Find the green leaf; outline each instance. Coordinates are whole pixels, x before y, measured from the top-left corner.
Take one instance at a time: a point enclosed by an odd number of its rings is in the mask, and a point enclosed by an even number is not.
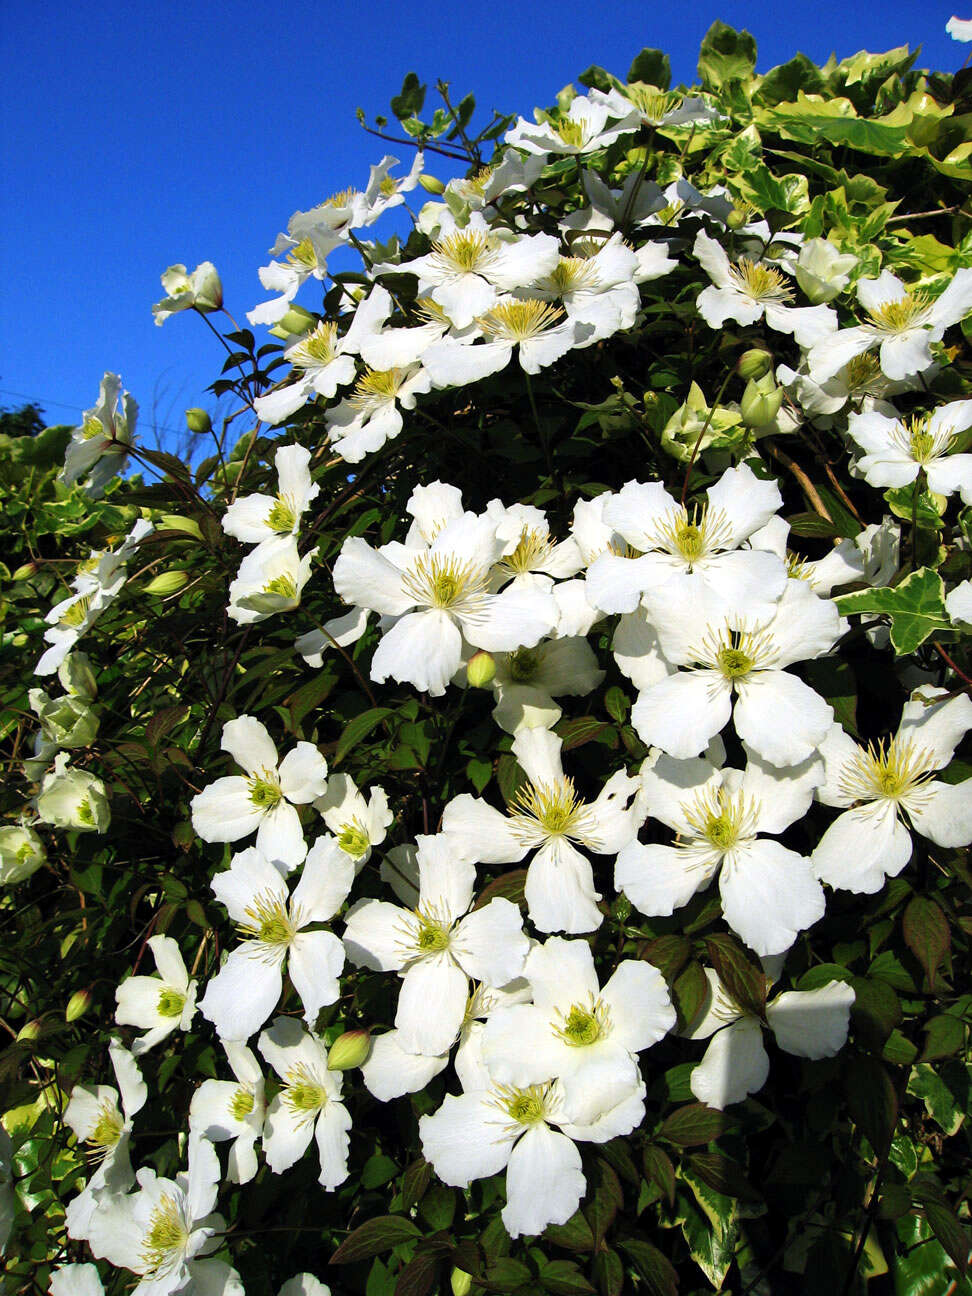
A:
[[[588,1177],[588,1197],[582,1208],[591,1227],[596,1250],[599,1246],[623,1204],[623,1192],[617,1175],[613,1169],[604,1159],[599,1157],[596,1161],[594,1175]]]
[[[865,1135],[878,1156],[882,1155],[893,1134],[898,1114],[898,1104],[895,1090],[885,1068],[875,1058],[860,1056],[850,1060],[846,1067],[844,1085],[851,1117]]]
[[[620,1257],[617,1252],[609,1248],[603,1248],[596,1256],[591,1270],[601,1296],[620,1296],[624,1285],[624,1268]],[[585,1281],[587,1291],[594,1290]],[[571,1290],[584,1290],[575,1287]]]
[[[656,48],[644,47],[631,63],[627,78],[628,83],[639,82],[655,86],[662,90],[668,90],[671,80],[671,69],[668,55]]]
[[[431,1165],[422,1158],[418,1158],[407,1167],[403,1174],[401,1191],[402,1209],[407,1211],[419,1202],[431,1182],[433,1172]]]
[[[825,83],[817,66],[802,53],[798,53],[793,59],[772,69],[762,77],[754,98],[757,103],[770,107],[781,102],[795,100],[801,90],[808,93],[818,93],[825,90]]]
[[[749,959],[739,942],[727,934],[706,937],[705,943],[710,961],[728,993],[740,1008],[757,1016],[763,1016],[765,1009],[767,986],[766,978],[761,968]]]
[[[385,707],[374,707],[359,714],[346,725],[337,744],[332,765],[337,766],[353,747],[368,735],[376,726],[393,713],[392,709]]]
[[[704,87],[711,90],[718,90],[731,81],[748,81],[754,72],[757,50],[755,39],[746,30],[738,31],[717,20],[710,27],[702,42],[698,63],[698,71]]]
[[[434,1253],[420,1251],[413,1259],[406,1264],[400,1272],[395,1283],[394,1296],[427,1296],[436,1284],[441,1257]]]
[[[951,940],[948,924],[944,914],[938,904],[932,899],[916,895],[907,906],[902,919],[902,928],[906,944],[921,964],[927,976],[930,988],[934,993],[937,972],[950,950]]]
[[[961,1277],[966,1273],[972,1241],[945,1197],[942,1187],[932,1175],[923,1173],[911,1184],[914,1201],[923,1208],[925,1216],[939,1241],[956,1266]]]
[[[407,118],[415,117],[421,112],[424,102],[426,86],[420,83],[417,74],[409,71],[405,76],[400,94],[391,98],[390,105],[395,117],[402,121]]]
[[[451,1225],[456,1211],[456,1195],[455,1190],[439,1183],[433,1183],[424,1194],[418,1207],[419,1213],[432,1230],[448,1229]]]
[[[716,1138],[732,1124],[732,1120],[723,1113],[700,1102],[696,1102],[679,1108],[666,1117],[658,1132],[658,1136],[680,1147],[689,1147],[707,1143]]]
[[[655,1144],[646,1144],[643,1151],[643,1163],[646,1176],[649,1182],[655,1184],[667,1199],[670,1205],[674,1204],[676,1184],[675,1170],[671,1160],[666,1152]]]
[[[481,908],[495,898],[499,897],[510,901],[515,904],[525,904],[525,883],[527,871],[525,868],[511,870],[490,882],[479,893],[473,910]]]
[[[672,989],[672,996],[679,1018],[679,1029],[687,1029],[698,1015],[702,1008],[709,990],[709,984],[701,964],[693,959],[675,980]]]
[[[509,1257],[500,1257],[484,1271],[484,1279],[489,1289],[496,1290],[501,1292],[514,1291],[528,1283],[533,1284],[533,1275],[528,1267],[522,1263]]]
[[[539,1275],[539,1282],[543,1289],[557,1296],[574,1296],[574,1293],[592,1293],[594,1289],[574,1262],[565,1260],[554,1260],[545,1265]]]
[[[679,1286],[677,1273],[664,1254],[648,1242],[635,1238],[623,1238],[617,1243],[631,1259],[644,1283],[646,1292],[651,1296],[678,1296]]]
[[[583,716],[566,721],[562,721],[555,726],[554,732],[562,738],[562,752],[566,752],[591,741],[610,727],[605,722],[593,716]]]
[[[722,1196],[752,1201],[760,1201],[760,1194],[749,1182],[742,1167],[736,1162],[719,1152],[691,1154],[686,1161],[686,1166],[704,1183]]]
[[[386,1215],[370,1219],[351,1232],[331,1256],[329,1263],[334,1264],[353,1263],[380,1254],[421,1236],[421,1232],[412,1221],[401,1216]]]
[[[858,613],[882,613],[891,617],[891,641],[898,655],[910,654],[932,634],[951,627],[944,603],[944,584],[937,572],[928,568],[922,568],[908,575],[898,586],[857,591],[835,599],[838,609],[843,616]]]
[[[614,684],[605,692],[605,708],[610,716],[619,724],[624,724],[630,706],[630,702],[624,691]]]
[[[897,995],[890,985],[880,980],[854,976],[850,981],[855,993],[855,1000],[851,1007],[851,1019],[858,1034],[867,1045],[878,1049],[882,1048],[892,1030],[899,1025],[902,1019],[902,1011]]]
[[[692,948],[691,944],[685,937],[677,935],[665,935],[647,942],[639,951],[639,957],[651,963],[658,968],[667,981],[671,981],[690,957]]]
[[[834,708],[835,718],[849,733],[856,736],[858,732],[856,719],[857,697],[857,684],[855,674],[849,663],[836,657],[828,657],[802,663],[805,682]]]
[[[809,209],[810,203],[807,176],[791,174],[776,177],[764,163],[760,163],[733,178],[733,183],[743,198],[765,213],[775,210],[798,216]]]
[[[581,1252],[594,1250],[594,1237],[590,1226],[582,1211],[578,1210],[564,1225],[548,1225],[543,1235],[544,1239],[568,1250]]]
[[[920,1059],[925,1062],[955,1055],[964,1051],[966,1042],[966,1028],[959,1018],[946,1014],[933,1016],[924,1026],[925,1040]]]
[[[361,1172],[361,1183],[363,1188],[370,1189],[380,1186],[388,1182],[398,1174],[398,1166],[390,1157],[380,1154],[375,1154],[366,1161]]]
[[[907,1092],[922,1099],[929,1115],[948,1136],[955,1134],[963,1123],[969,1096],[969,1070],[960,1063],[946,1063],[938,1068],[919,1061],[914,1067],[908,1081]]]

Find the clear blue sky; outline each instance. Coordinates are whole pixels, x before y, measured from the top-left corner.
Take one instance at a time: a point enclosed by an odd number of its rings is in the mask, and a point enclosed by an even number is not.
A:
[[[273,6],[260,0],[195,1],[34,0],[5,6],[0,31],[4,86],[0,111],[3,249],[0,297],[0,405],[15,409],[29,397],[44,406],[49,422],[74,422],[95,399],[103,370],[115,369],[141,405],[141,422],[180,427],[185,406],[213,404],[203,388],[219,374],[219,346],[197,317],[176,316],[157,329],[150,306],[163,295],[158,277],[170,263],[214,260],[223,277],[227,305],[238,318],[266,296],[255,274],[290,215],[351,184],[361,187],[386,148],[357,125],[354,109],[381,114],[411,68],[431,87],[443,77],[456,97],[473,90],[481,108],[530,114],[593,61],[623,76],[634,54],[646,44],[669,52],[675,81],[692,82],[700,40],[714,18],[751,31],[759,43],[759,72],[802,52],[815,60],[922,43],[921,65],[955,71],[969,50],[943,32],[955,0],[789,0],[784,4],[683,0],[674,4],[586,0],[453,0],[448,4],[417,0],[289,0]]]

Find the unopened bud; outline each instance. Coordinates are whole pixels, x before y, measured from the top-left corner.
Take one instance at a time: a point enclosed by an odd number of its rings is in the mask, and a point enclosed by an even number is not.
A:
[[[755,348],[745,351],[741,356],[737,364],[737,371],[744,380],[758,380],[770,372],[773,364],[773,357],[769,352],[761,348]]]
[[[737,230],[744,226],[750,218],[750,214],[745,208],[733,208],[726,218],[726,225],[732,230]]]
[[[189,577],[188,572],[177,570],[172,570],[159,574],[145,586],[145,593],[162,596],[174,594],[188,583]]]
[[[471,658],[467,666],[467,679],[470,687],[485,688],[490,684],[495,676],[496,668],[495,660],[491,653],[484,650],[478,650]]]
[[[73,1022],[88,1012],[92,1005],[93,999],[90,989],[80,989],[75,992],[69,1000],[65,1010],[65,1019],[67,1023]]]
[[[41,1036],[43,1028],[41,1019],[34,1019],[21,1028],[16,1038],[16,1042],[28,1042],[38,1040]]]
[[[458,1268],[453,1268],[450,1279],[451,1290],[454,1296],[467,1296],[471,1289],[472,1285],[472,1278],[470,1274]]]
[[[371,1048],[371,1039],[369,1030],[359,1029],[346,1032],[339,1036],[329,1048],[327,1066],[328,1071],[345,1071],[359,1066],[366,1060]]]
[[[319,317],[296,304],[292,304],[284,316],[269,331],[275,336],[284,340],[296,335],[302,334],[316,327]]]
[[[756,429],[768,426],[774,422],[782,405],[784,394],[782,388],[774,387],[767,392],[758,382],[751,380],[747,384],[740,405],[743,421],[748,427]]]
[[[189,430],[194,433],[209,433],[212,428],[211,416],[203,409],[196,406],[185,411],[186,422]]]
[[[440,195],[445,191],[445,187],[444,183],[432,175],[427,173],[423,173],[418,178],[418,182],[425,190],[431,194]]]
[[[38,564],[32,561],[24,564],[17,568],[13,573],[11,578],[14,582],[28,579],[36,573],[38,569]]]

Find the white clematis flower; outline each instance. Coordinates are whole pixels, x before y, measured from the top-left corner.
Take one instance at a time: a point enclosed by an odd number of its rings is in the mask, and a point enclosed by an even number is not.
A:
[[[110,824],[110,809],[105,787],[102,781],[87,771],[69,768],[69,755],[61,751],[54,759],[54,770],[43,777],[36,801],[36,811],[40,822],[62,828],[78,831],[104,833]]]
[[[856,462],[855,469],[870,485],[878,487],[898,487],[907,485],[924,473],[930,491],[946,496],[958,491],[964,504],[972,504],[972,453],[949,454],[950,447],[972,424],[972,400],[952,401],[938,408],[929,416],[916,416],[907,422],[899,418],[889,418],[876,409],[851,415],[848,421],[848,436],[865,452]]]
[[[741,1010],[730,997],[715,972],[708,967],[705,971],[709,984],[706,1001],[685,1036],[694,1040],[714,1036],[701,1063],[691,1072],[690,1087],[696,1098],[719,1111],[761,1089],[769,1073],[769,1060],[762,1041],[762,1024],[758,1018]],[[850,1009],[855,999],[854,989],[840,981],[832,981],[813,991],[784,991],[766,1006],[766,1022],[780,1048],[793,1055],[814,1060],[835,1056],[847,1039]]]
[[[161,276],[161,283],[167,295],[163,300],[153,305],[152,310],[156,325],[161,326],[169,316],[189,308],[205,313],[221,310],[223,302],[223,293],[219,274],[211,261],[202,262],[189,274],[185,265],[180,263],[169,267]]]
[[[334,589],[347,602],[396,618],[379,643],[371,664],[371,678],[381,683],[389,676],[440,697],[462,660],[463,638],[475,647],[503,651],[533,646],[552,629],[557,620],[557,607],[550,595],[538,590],[508,589],[499,594],[489,593],[492,569],[504,547],[490,518],[466,514],[444,525],[427,549],[414,550],[400,544],[375,551],[362,539],[354,536],[345,541],[333,570]]]
[[[461,854],[461,846],[447,832],[434,837],[418,837],[419,900],[416,909],[409,911],[384,901],[364,900],[349,910],[344,939],[349,958],[358,966],[400,973],[403,979],[395,1021],[400,1046],[407,1051],[435,1058],[450,1049],[460,1029],[469,999],[469,978],[499,987],[519,976],[529,947],[517,907],[501,897],[470,913],[475,883],[475,867]]]
[[[324,795],[316,800],[314,804],[330,830],[335,836],[338,847],[354,861],[355,872],[359,871],[371,856],[372,847],[382,843],[394,818],[386,793],[379,787],[372,787],[367,798],[359,791],[350,776],[335,773],[329,780]]]
[[[833,719],[833,708],[785,667],[796,662],[817,657],[830,650],[842,631],[835,603],[818,598],[804,581],[788,581],[771,617],[738,612],[727,618],[724,607],[699,591],[693,606],[672,608],[655,625],[665,659],[682,668],[642,691],[632,709],[631,722],[644,742],[680,759],[696,756],[732,717],[738,736],[762,758],[779,766],[797,765],[811,755],[823,740]]]
[[[631,841],[618,855],[614,884],[647,916],[668,916],[709,883],[717,871],[724,915],[729,926],[761,957],[788,950],[798,934],[824,916],[824,893],[812,870],[810,860],[760,834],[777,834],[804,815],[823,776],[822,762],[816,758],[780,771],[751,756],[745,770],[717,768],[705,759],[675,760],[657,752],[642,769],[641,807],[678,834],[678,843],[669,846]]]
[[[297,536],[302,516],[319,493],[321,487],[311,480],[309,469],[311,455],[307,449],[298,445],[278,447],[274,460],[278,476],[279,489],[276,495],[255,494],[239,498],[229,505],[222,518],[222,527],[225,532],[244,543],[259,544],[279,536]]]
[[[247,939],[230,953],[217,975],[210,981],[199,1006],[223,1040],[244,1041],[257,1031],[275,1008],[281,994],[284,963],[303,1004],[305,1020],[312,1028],[321,1007],[335,1001],[339,994],[338,976],[344,964],[344,948],[333,932],[304,930],[309,924],[328,921],[344,902],[354,878],[354,864],[332,839],[322,838],[308,852],[299,881],[290,895],[279,870],[253,847],[234,856],[230,869],[214,876],[212,889]]]
[[[590,946],[584,941],[552,937],[530,951],[522,974],[532,993],[533,1001],[496,1010],[487,1018],[482,1041],[482,1056],[491,1076],[500,1083],[523,1087],[559,1078],[569,1099],[595,1104],[609,1066],[615,1067],[619,1081],[636,1083],[640,1079],[636,1054],[657,1042],[675,1025],[676,1015],[664,980],[657,968],[644,961],[622,960],[602,990],[599,985]]]
[[[890,379],[904,380],[926,370],[932,363],[931,344],[941,340],[947,328],[961,320],[972,308],[972,268],[960,268],[942,295],[934,299],[921,289],[909,291],[895,275],[886,269],[876,279],[860,279],[857,284],[858,299],[871,323],[843,329],[809,343],[808,366],[810,379],[818,385],[826,382],[854,357],[880,346],[880,367]]]
[[[809,347],[837,331],[837,317],[827,306],[792,307],[793,290],[777,266],[743,257],[732,264],[720,243],[699,230],[692,251],[712,281],[712,285],[701,292],[696,303],[700,313],[711,328],[720,330],[728,318],[747,326],[765,317],[766,324],[775,330],[792,335],[800,347]]]
[[[603,520],[642,556],[630,559],[607,551],[588,570],[586,581],[589,600],[607,613],[634,612],[642,598],[650,611],[657,607],[659,616],[674,602],[691,605],[701,584],[725,604],[727,611],[738,605],[766,604],[767,612],[782,593],[786,577],[784,565],[768,553],[755,554],[739,547],[783,506],[777,483],[758,479],[746,464],[727,470],[709,490],[707,503],[691,514],[658,483],[629,482],[605,504]]]
[[[942,847],[958,847],[972,843],[972,781],[952,785],[933,778],[933,772],[948,765],[960,740],[972,725],[972,702],[964,694],[948,699],[942,690],[926,690],[905,704],[897,733],[892,738],[863,747],[853,741],[836,723],[819,749],[825,763],[825,777],[816,794],[821,802],[844,809],[824,834],[810,858],[817,877],[831,886],[859,893],[880,891],[886,877],[899,875],[912,856],[912,842],[905,817],[916,831]]]
[[[109,1054],[119,1089],[103,1085],[94,1086],[77,1085],[73,1088],[64,1116],[65,1123],[72,1129],[79,1143],[84,1144],[87,1155],[96,1162],[96,1168],[84,1188],[68,1205],[66,1211],[66,1225],[71,1238],[83,1240],[88,1237],[91,1221],[103,1196],[115,1196],[128,1191],[136,1181],[128,1153],[134,1118],[147,1101],[147,1089],[133,1055],[114,1039],[109,1042]]]
[[[93,1254],[120,1268],[129,1269],[139,1277],[134,1296],[165,1296],[186,1289],[242,1296],[243,1290],[235,1271],[221,1262],[199,1259],[220,1244],[216,1234],[226,1226],[222,1216],[212,1213],[221,1176],[218,1158],[211,1143],[194,1135],[189,1141],[188,1171],[177,1175],[175,1181],[158,1177],[153,1169],[141,1168],[137,1174],[139,1190],[132,1194],[104,1199],[92,1220],[89,1242]]]
[[[476,317],[476,323],[488,341],[474,344],[460,338],[445,338],[429,347],[423,354],[422,361],[435,387],[464,386],[506,369],[516,347],[519,364],[526,374],[534,374],[554,363],[575,347],[589,344],[594,340],[594,326],[575,317],[558,323],[564,313],[562,309],[536,297],[521,298],[497,297],[489,311]]]
[[[307,851],[296,805],[308,804],[325,793],[327,765],[315,745],[301,741],[279,762],[276,749],[264,725],[251,716],[242,716],[224,724],[220,745],[247,774],[221,778],[194,797],[190,805],[194,831],[206,842],[235,841],[257,831],[256,847],[286,873],[302,862]]]
[[[327,1069],[327,1047],[316,1035],[306,1032],[294,1018],[279,1017],[259,1037],[260,1051],[284,1083],[268,1107],[262,1145],[272,1173],[281,1173],[301,1158],[316,1136],[320,1163],[319,1182],[330,1192],[347,1178],[348,1134],[352,1124],[350,1115],[341,1100],[342,1074]]]
[[[90,1263],[78,1263],[60,1266],[52,1272],[48,1290],[51,1296],[104,1296],[104,1288],[95,1265]]]
[[[134,436],[138,405],[128,392],[122,392],[121,377],[108,371],[101,381],[98,403],[82,415],[82,424],[72,430],[72,436],[66,450],[64,467],[58,478],[69,487],[83,478],[87,479],[85,489],[92,498],[100,498],[108,482],[121,471]]]
[[[571,780],[564,775],[561,760],[561,739],[545,729],[520,729],[514,738],[512,750],[528,779],[507,815],[464,793],[445,806],[442,823],[444,831],[455,834],[465,850],[487,864],[517,862],[536,849],[527,870],[525,892],[530,918],[540,931],[563,931],[573,934],[596,930],[602,922],[591,864],[574,843],[598,854],[614,854],[637,833],[635,798],[637,783],[621,769],[611,776],[594,802],[583,802]]]
[[[138,1058],[177,1029],[188,1030],[196,1010],[196,981],[190,979],[176,941],[164,935],[155,935],[147,941],[160,976],[130,976],[119,985],[116,991],[115,1021],[120,1025],[132,1025],[146,1028],[146,1034],[133,1041],[131,1053]]]
[[[399,435],[404,424],[400,409],[410,410],[415,408],[417,395],[430,391],[431,378],[421,366],[410,366],[380,371],[368,370],[358,379],[352,395],[327,411],[325,416],[331,448],[348,462],[356,463]]]
[[[249,625],[281,612],[291,611],[300,605],[302,591],[311,575],[312,552],[300,557],[294,535],[280,534],[257,545],[242,561],[237,576],[230,584],[228,614],[236,623]]]
[[[196,1090],[190,1103],[189,1116],[190,1134],[198,1134],[212,1141],[232,1140],[228,1161],[228,1180],[233,1183],[247,1183],[255,1176],[258,1166],[254,1143],[262,1134],[265,1114],[264,1091],[264,1077],[254,1054],[243,1043],[223,1040],[224,1050],[236,1081],[205,1080]]]
[[[505,136],[505,143],[534,155],[578,156],[607,147],[624,135],[640,129],[640,117],[634,105],[627,101],[619,109],[602,95],[599,101],[578,94],[572,101],[566,113],[561,112],[555,122],[548,116],[540,123],[531,123],[520,117]]]

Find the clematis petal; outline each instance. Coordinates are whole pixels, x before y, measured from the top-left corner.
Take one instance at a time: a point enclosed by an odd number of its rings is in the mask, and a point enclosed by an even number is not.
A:
[[[812,991],[785,991],[767,1006],[766,1017],[778,1045],[787,1052],[804,1058],[817,1059],[835,1056],[846,1042],[850,1008],[855,999],[855,991],[843,981],[833,981]]]
[[[586,1187],[578,1148],[569,1138],[542,1123],[529,1128],[513,1149],[507,1171],[507,1204],[500,1215],[510,1237],[541,1234],[548,1224],[563,1224],[576,1212]]]
[[[769,1060],[762,1042],[762,1031],[759,1021],[752,1017],[742,1017],[714,1035],[701,1062],[690,1074],[690,1088],[695,1097],[709,1106],[721,1110],[730,1105],[742,1101],[751,1093],[757,1092],[764,1085],[769,1073]]]

